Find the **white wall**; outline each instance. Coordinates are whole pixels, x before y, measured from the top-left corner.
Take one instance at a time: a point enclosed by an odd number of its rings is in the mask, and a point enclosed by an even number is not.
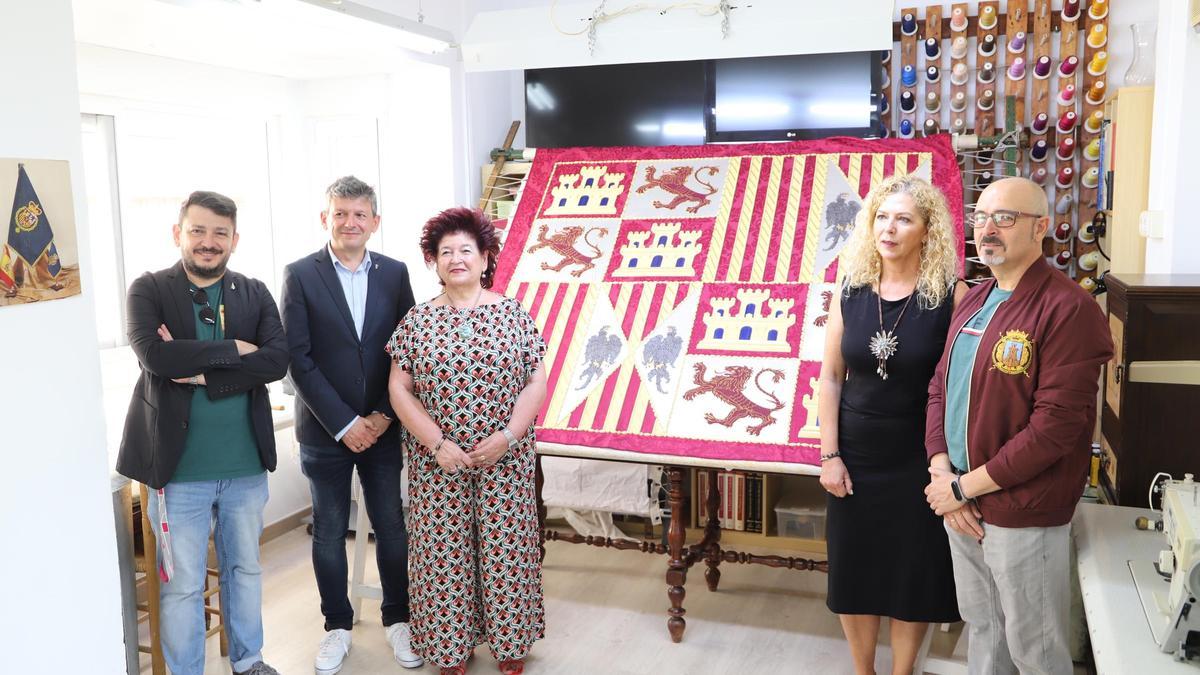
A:
[[[69,159],[80,248],[83,295],[63,300],[0,308],[0,354],[4,354],[5,403],[0,409],[5,474],[10,477],[0,495],[0,530],[8,553],[0,558],[0,577],[6,584],[0,633],[10,638],[3,660],[5,672],[78,673],[118,673],[125,669],[115,537],[105,449],[103,413],[96,404],[101,392],[88,249],[89,232],[81,160],[80,123],[70,0],[44,0],[34,3],[0,3],[0,91],[21,93],[0,98],[0,156]]]
[[[1164,223],[1163,236],[1146,239],[1146,273],[1200,273],[1200,220],[1197,216],[1196,190],[1200,185],[1200,137],[1187,125],[1200,107],[1200,36],[1189,26],[1187,3],[1175,0],[1162,0],[1157,33],[1157,59],[1148,200],[1148,210],[1162,212]]]

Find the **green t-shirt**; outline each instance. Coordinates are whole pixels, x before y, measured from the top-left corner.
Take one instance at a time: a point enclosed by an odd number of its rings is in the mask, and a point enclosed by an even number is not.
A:
[[[190,415],[183,453],[171,482],[189,482],[230,479],[255,475],[264,471],[257,447],[250,411],[250,396],[248,392],[215,400],[210,400],[207,387],[196,387],[191,400]],[[192,303],[197,340],[224,340],[224,314],[222,304],[222,281],[203,289],[209,301],[205,304]],[[214,324],[206,323],[199,316],[206,305],[213,308]]]
[[[980,310],[966,322],[955,338],[947,371],[945,402],[944,435],[952,464],[959,470],[964,472],[970,469],[966,441],[970,386],[977,350],[984,330],[1000,304],[1011,296],[1012,292],[993,287]]]

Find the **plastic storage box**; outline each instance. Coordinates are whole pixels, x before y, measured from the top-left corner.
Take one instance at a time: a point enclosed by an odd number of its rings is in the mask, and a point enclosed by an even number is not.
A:
[[[826,506],[821,493],[810,490],[805,490],[783,495],[774,508],[776,519],[776,535],[782,537],[790,537],[817,540],[824,540],[826,527]]]

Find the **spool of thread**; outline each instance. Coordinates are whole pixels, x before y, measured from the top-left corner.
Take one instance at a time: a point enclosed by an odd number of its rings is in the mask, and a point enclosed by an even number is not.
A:
[[[965,118],[960,117],[956,117],[953,121],[952,126],[952,133],[957,134],[961,134],[965,132]]]
[[[1101,132],[1103,121],[1103,111],[1097,110],[1088,116],[1084,123],[1085,130],[1093,134]]]
[[[1093,0],[1089,9],[1089,17],[1094,20],[1100,20],[1104,18],[1108,15],[1108,0]]]
[[[1034,71],[1034,77],[1037,79],[1046,79],[1050,76],[1052,68],[1052,63],[1049,56],[1042,56],[1035,62]]]
[[[1107,42],[1107,29],[1105,23],[1096,23],[1088,34],[1086,42],[1089,46],[1095,49],[1103,48]]]
[[[902,66],[901,75],[902,86],[909,87],[915,86],[916,80],[915,67],[910,64]]]
[[[966,64],[962,62],[958,62],[952,68],[950,77],[953,85],[965,85],[968,79],[968,70]]]
[[[1056,176],[1056,184],[1059,188],[1064,189],[1069,188],[1073,183],[1075,175],[1074,170],[1069,164],[1059,169]]]
[[[1069,191],[1059,197],[1055,204],[1055,213],[1059,215],[1065,215],[1070,212],[1074,201],[1073,197]]]
[[[929,59],[937,59],[941,56],[940,45],[940,41],[936,38],[930,37],[925,42],[925,47],[926,57]]]
[[[1081,255],[1078,259],[1078,267],[1083,270],[1088,271],[1092,271],[1096,269],[1099,263],[1100,256],[1095,250]]]
[[[956,60],[965,58],[967,53],[967,39],[961,36],[954,39],[951,44],[951,57]]]
[[[926,96],[925,103],[925,107],[928,112],[933,113],[940,111],[940,97],[938,93],[934,91],[929,91]]]
[[[980,110],[991,110],[994,105],[994,90],[988,89],[978,96],[977,105]]]
[[[899,128],[899,137],[904,138],[913,138],[913,123],[909,120],[906,119],[901,121]]]
[[[1097,284],[1094,278],[1085,276],[1079,282],[1080,287],[1089,293],[1094,293],[1096,289]]]
[[[950,23],[951,30],[956,32],[965,31],[968,25],[966,15],[962,8],[955,8],[952,12]]]
[[[1055,241],[1061,243],[1065,243],[1069,241],[1072,234],[1072,226],[1070,222],[1066,221],[1061,221],[1055,228],[1052,236]]]
[[[1079,61],[1078,57],[1072,55],[1060,63],[1058,70],[1061,77],[1069,77],[1073,76],[1078,67]]]
[[[880,102],[880,110],[881,114],[885,114],[889,112],[890,108],[889,100],[885,97],[881,97]]]
[[[1100,157],[1100,138],[1094,138],[1084,147],[1083,154],[1084,158],[1090,161],[1097,161]],[[1086,175],[1085,177],[1085,184],[1086,182]]]
[[[915,97],[912,91],[905,90],[901,93],[900,102],[900,110],[905,113],[910,113],[915,111],[916,104],[915,103]]]
[[[1016,54],[1020,54],[1025,51],[1026,43],[1026,33],[1022,31],[1018,31],[1010,40],[1007,48],[1009,52]]]
[[[917,31],[917,26],[915,16],[911,13],[906,13],[902,16],[901,27],[901,31],[903,35],[915,35]]]
[[[1087,70],[1091,75],[1096,76],[1102,75],[1106,72],[1108,63],[1108,55],[1106,51],[1098,51],[1093,56],[1092,60],[1089,62]]]
[[[886,88],[890,86],[891,83],[890,78],[890,74],[888,69],[884,68],[882,73],[881,84],[882,88]]]
[[[962,91],[959,91],[952,96],[949,105],[952,111],[959,112],[965,110],[967,103],[966,93]]]
[[[1085,222],[1080,227],[1077,235],[1080,241],[1084,243],[1091,243],[1095,241],[1095,229],[1091,222]]]
[[[977,78],[979,82],[987,84],[993,82],[995,78],[995,67],[993,63],[987,62],[977,71]]]
[[[937,66],[931,65],[926,68],[926,71],[925,71],[927,82],[932,83],[937,83],[940,79],[940,70]]]
[[[1074,107],[1076,89],[1074,84],[1067,84],[1060,92],[1057,100],[1059,107]]]
[[[1045,185],[1049,177],[1049,173],[1045,167],[1039,167],[1030,174],[1030,179],[1039,185]]]
[[[885,50],[881,50],[880,54],[881,56],[881,64],[886,64],[890,62],[892,57],[892,49],[887,49]]]
[[[991,34],[986,34],[978,44],[978,50],[981,55],[985,56],[989,56],[995,53],[996,44],[995,43],[995,36]]]
[[[1069,134],[1074,130],[1077,123],[1077,114],[1072,110],[1066,110],[1060,117],[1056,125],[1059,132],[1063,134]]]
[[[1070,250],[1064,249],[1054,256],[1052,260],[1055,267],[1062,269],[1066,269],[1070,264],[1072,257]]]
[[[1030,132],[1035,135],[1042,135],[1048,130],[1048,114],[1043,112],[1036,115],[1030,126]]]
[[[1080,15],[1080,4],[1079,0],[1064,0],[1064,3],[1062,11],[1062,20],[1069,22],[1077,20]]]
[[[1076,140],[1071,136],[1065,136],[1059,143],[1056,151],[1056,155],[1060,160],[1065,161],[1073,159],[1076,147]]]
[[[997,25],[997,17],[995,7],[990,5],[982,7],[979,18],[979,27],[985,30],[989,30],[993,28]]]
[[[1015,57],[1012,61],[1008,70],[1008,76],[1010,80],[1019,81],[1025,77],[1025,60],[1021,57]]]
[[[1034,162],[1044,162],[1048,155],[1048,142],[1044,139],[1039,139],[1034,142],[1030,149],[1030,160]]]
[[[1091,189],[1098,187],[1099,179],[1099,167],[1091,167],[1085,171],[1080,180],[1082,186]]]
[[[1087,102],[1093,105],[1098,105],[1103,104],[1106,85],[1104,80],[1096,80],[1088,90],[1086,97]]]
[[[931,136],[940,133],[940,126],[936,118],[928,118],[924,123],[924,135]]]

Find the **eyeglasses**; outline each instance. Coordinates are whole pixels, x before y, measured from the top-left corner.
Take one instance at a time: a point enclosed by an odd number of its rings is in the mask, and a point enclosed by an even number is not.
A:
[[[998,210],[991,213],[979,211],[967,215],[967,222],[974,228],[981,228],[985,226],[988,219],[992,219],[997,228],[1012,228],[1020,217],[1025,216],[1036,218],[1045,217],[1041,214],[1037,214],[1017,211],[1003,210]]]
[[[198,316],[203,323],[211,326],[216,324],[216,317],[215,312],[212,307],[208,304],[208,297],[206,291],[202,289],[190,289],[193,303],[197,305],[203,305],[200,310]]]

